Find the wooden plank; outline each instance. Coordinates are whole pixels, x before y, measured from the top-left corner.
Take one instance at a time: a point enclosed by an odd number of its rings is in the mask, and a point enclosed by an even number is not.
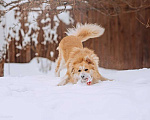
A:
[[[31,54],[30,47],[28,44],[26,48],[26,54],[25,52],[26,56],[25,60],[26,59],[25,63],[26,62],[30,62],[31,58]]]
[[[96,55],[99,55],[100,51],[99,53],[99,43],[100,45],[99,41],[102,39],[100,38],[96,39],[94,41],[94,51]],[[103,23],[101,23],[99,24],[99,23],[100,19],[99,14],[96,10],[95,12],[95,16],[94,14],[95,18],[95,23],[96,23],[100,25]],[[99,5],[97,4],[94,6],[97,7]],[[99,57],[99,59],[100,59],[100,58]],[[99,63],[100,65],[100,62]]]
[[[8,52],[9,56],[8,55],[9,62],[10,62],[14,63],[15,61],[15,53],[16,55],[15,50],[15,41],[12,37],[9,47],[9,54]]]
[[[146,68],[148,68],[146,67],[150,68],[150,28],[146,28],[146,26],[141,26],[142,30],[142,34],[143,48],[143,66],[141,67]],[[149,12],[150,14],[150,9],[146,9],[142,14],[145,19],[145,22],[149,21],[147,20],[150,19],[150,15]]]
[[[108,47],[109,51],[108,56],[108,62],[109,60],[107,68],[109,68],[116,69],[114,68],[118,66],[119,68],[119,63],[118,65],[119,61],[119,51],[118,53],[119,45],[118,30],[118,17],[110,17],[110,29],[109,31],[110,33],[109,32],[110,36],[109,40],[110,38],[110,43]]]
[[[109,55],[108,57],[109,54],[110,44],[109,40],[110,42],[110,18],[105,16],[103,17],[102,13],[101,15],[100,13],[100,19],[103,21],[98,24],[102,24],[103,23],[104,24],[105,32],[101,37],[99,43],[100,41],[100,47],[99,45],[100,49],[100,53],[99,58],[100,56],[100,62],[101,64],[100,65],[105,68],[109,67],[108,66],[108,61],[109,63],[108,59]]]
[[[93,14],[95,14],[95,11],[93,9],[89,9],[87,13],[88,19],[87,18],[88,23],[93,23],[94,21]],[[84,47],[86,47],[90,49],[93,49],[94,47],[94,41],[93,40],[95,39],[90,39],[88,40],[83,43]]]
[[[0,60],[0,77],[3,77],[4,75],[4,58],[1,62]]]

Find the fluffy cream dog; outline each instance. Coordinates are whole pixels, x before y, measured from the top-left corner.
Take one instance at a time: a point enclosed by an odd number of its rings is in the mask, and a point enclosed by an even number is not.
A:
[[[106,78],[102,77],[98,70],[98,67],[99,59],[95,53],[91,50],[87,48],[83,48],[82,42],[83,42],[89,39],[89,38],[93,38],[101,36],[104,32],[105,29],[100,26],[96,24],[87,24],[81,25],[83,24],[79,24],[74,28],[68,29],[68,31],[66,32],[68,36],[64,37],[59,44],[58,51],[59,49],[59,55],[56,64],[55,74],[59,77],[60,76],[60,72],[63,68],[67,67],[67,71],[66,75],[62,78],[62,81],[57,85],[64,85],[70,82],[74,84],[81,80],[81,82],[87,82],[89,78],[90,79],[92,80],[89,83],[88,81],[88,85],[96,83],[100,80],[102,81],[107,80]]]

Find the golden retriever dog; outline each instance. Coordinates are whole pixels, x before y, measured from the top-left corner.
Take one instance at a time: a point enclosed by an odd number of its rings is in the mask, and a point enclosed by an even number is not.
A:
[[[109,79],[105,78],[99,73],[98,68],[99,59],[95,53],[94,55],[94,51],[87,48],[83,48],[82,42],[83,42],[89,39],[89,38],[93,38],[101,36],[104,32],[105,29],[100,26],[96,24],[87,24],[81,25],[83,24],[77,24],[76,28],[72,28],[68,29],[66,33],[69,36],[64,37],[60,42],[58,47],[59,53],[58,60],[57,58],[56,65],[55,74],[58,78],[60,76],[60,72],[62,69],[67,67],[67,71],[65,76],[63,77],[61,82],[57,85],[60,86],[67,84],[69,82],[73,83],[74,84],[78,82],[79,80],[83,83],[87,83],[88,85],[97,83],[99,80],[104,81]]]

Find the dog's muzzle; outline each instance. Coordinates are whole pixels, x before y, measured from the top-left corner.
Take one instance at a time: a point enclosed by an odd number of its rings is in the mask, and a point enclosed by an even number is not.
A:
[[[85,73],[81,73],[80,75],[81,79],[81,82],[85,82],[86,80],[87,75]]]
[[[85,73],[81,73],[80,76],[82,84],[83,83],[87,82],[87,80],[91,80],[92,79],[90,74]]]

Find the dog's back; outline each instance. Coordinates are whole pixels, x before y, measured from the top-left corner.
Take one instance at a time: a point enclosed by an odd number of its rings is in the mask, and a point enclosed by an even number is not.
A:
[[[59,44],[59,52],[61,52],[61,54],[62,54],[65,61],[66,63],[69,57],[69,55],[72,50],[72,48],[76,47],[79,48],[83,48],[82,42],[79,40],[78,41],[79,38],[75,36],[66,36],[68,37],[64,37]]]
[[[83,48],[82,42],[83,42],[89,39],[89,38],[93,38],[101,36],[104,32],[105,29],[98,25],[94,24],[87,24],[81,25],[83,24],[77,24],[76,28],[72,28],[68,29],[69,30],[65,33],[69,36],[64,37],[61,41],[59,45],[59,52],[61,52],[61,54],[62,54],[65,61],[66,63],[69,57],[69,55],[72,50],[72,48],[76,47],[79,48]]]

